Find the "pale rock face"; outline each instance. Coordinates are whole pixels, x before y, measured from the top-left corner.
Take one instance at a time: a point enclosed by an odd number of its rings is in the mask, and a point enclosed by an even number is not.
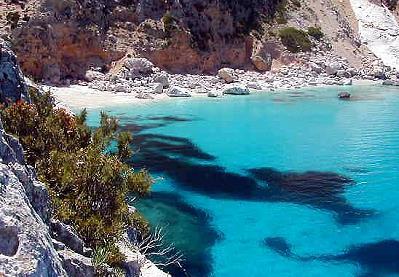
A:
[[[359,32],[361,41],[379,58],[382,60],[385,65],[398,68],[399,63],[399,25],[392,12],[388,10],[385,6],[378,5],[368,0],[350,0],[351,5],[359,23]]]
[[[218,77],[222,79],[226,83],[231,83],[236,81],[237,79],[237,78],[233,69],[229,68],[223,68],[218,71]]]
[[[30,203],[30,200],[26,193],[32,193],[31,198],[36,190],[36,200],[41,197],[37,192],[42,191],[45,202],[47,203],[47,194],[44,185],[39,182],[29,173],[29,169],[23,165],[19,164],[17,154],[19,150],[14,150],[7,140],[7,136],[0,125],[0,151],[2,159],[0,166],[0,271],[0,275],[11,276],[68,276],[63,268],[57,253],[53,247],[48,228]],[[38,211],[42,213],[46,212],[48,208],[38,207]],[[43,218],[47,218],[49,214],[43,214]],[[42,189],[34,188],[30,186],[42,187]]]

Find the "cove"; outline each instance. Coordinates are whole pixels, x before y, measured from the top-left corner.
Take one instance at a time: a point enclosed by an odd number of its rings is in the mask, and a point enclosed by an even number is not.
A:
[[[397,254],[395,241],[399,240],[399,111],[399,89],[380,86],[356,86],[346,88],[354,97],[349,101],[337,100],[337,94],[342,88],[315,88],[214,99],[176,99],[142,105],[126,105],[110,106],[104,110],[119,118],[122,129],[133,132],[135,154],[131,160],[133,167],[147,167],[157,180],[151,196],[136,204],[154,225],[164,225],[169,232],[168,239],[176,244],[188,259],[185,266],[189,276],[357,276],[367,273],[377,273],[383,276],[397,273],[398,261],[387,261],[392,267],[383,271],[384,263],[368,262],[374,257],[393,258],[379,253],[387,250]],[[90,110],[88,119],[91,126],[97,126],[99,110]]]

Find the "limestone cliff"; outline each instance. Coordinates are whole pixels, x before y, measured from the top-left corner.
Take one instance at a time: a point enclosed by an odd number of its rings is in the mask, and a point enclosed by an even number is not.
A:
[[[376,58],[365,42],[360,39],[358,20],[350,0],[247,0],[243,1],[213,0],[42,0],[7,1],[0,0],[1,12],[3,20],[0,19],[0,32],[7,32],[12,39],[24,72],[37,79],[57,83],[67,79],[83,79],[87,70],[91,68],[106,72],[114,67],[114,63],[127,55],[147,58],[160,68],[174,73],[215,73],[219,68],[226,67],[265,71],[293,63],[302,64],[303,57],[288,52],[281,42],[278,33],[283,27],[292,26],[304,30],[311,26],[319,26],[325,35],[323,42],[313,41],[315,52],[330,53],[348,60],[350,66],[357,68],[370,67]],[[384,0],[383,3],[397,16],[397,0]],[[377,0],[363,0],[369,3]],[[391,35],[387,29],[386,34]]]

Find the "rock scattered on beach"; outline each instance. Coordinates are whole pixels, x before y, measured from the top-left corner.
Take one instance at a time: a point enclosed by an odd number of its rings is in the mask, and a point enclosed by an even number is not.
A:
[[[191,94],[185,89],[180,87],[174,86],[175,87],[171,87],[167,92],[167,95],[170,97],[191,97]]]
[[[236,95],[249,95],[250,93],[249,89],[247,88],[242,87],[238,86],[231,86],[233,87],[226,88],[223,92],[223,94]]]

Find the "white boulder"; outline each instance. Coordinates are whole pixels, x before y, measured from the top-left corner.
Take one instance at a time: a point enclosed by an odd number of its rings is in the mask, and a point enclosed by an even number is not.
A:
[[[220,91],[212,90],[213,91],[209,91],[207,95],[209,96],[207,97],[214,97],[212,98],[221,97],[223,96],[223,93]]]
[[[172,86],[174,87],[169,88],[167,92],[167,95],[170,97],[191,97],[191,95],[186,89],[176,86]]]
[[[149,74],[153,72],[153,67],[154,67],[153,63],[148,60],[144,58],[127,58],[124,62],[124,66],[130,71],[130,75],[134,75]]]

